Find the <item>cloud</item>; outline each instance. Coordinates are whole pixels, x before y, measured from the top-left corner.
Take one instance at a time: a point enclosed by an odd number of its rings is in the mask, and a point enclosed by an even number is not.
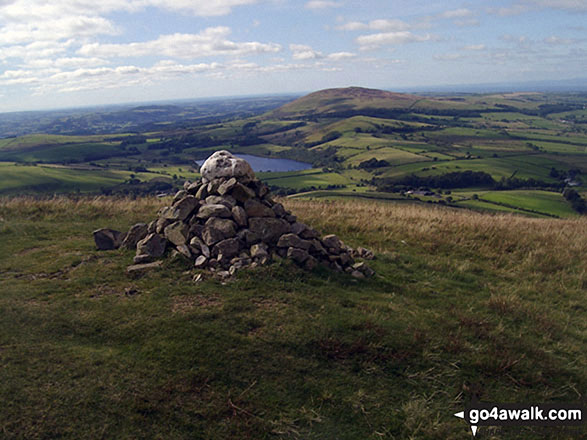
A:
[[[314,50],[314,49],[307,45],[294,44],[290,44],[289,47],[292,52],[292,58],[296,60],[317,60],[326,59],[332,61],[339,61],[349,59],[357,56],[353,53],[349,52],[339,52],[333,53],[326,55],[319,51]]]
[[[346,23],[335,28],[338,30],[349,31],[365,30],[382,31],[395,31],[393,32],[409,30],[411,27],[409,24],[401,20],[395,19],[379,19],[373,20],[367,23],[359,22],[355,21]]]
[[[476,45],[468,45],[463,47],[464,50],[471,51],[482,51],[486,49],[486,46],[483,44],[478,44]]]
[[[583,0],[521,0],[509,7],[493,8],[488,8],[487,11],[492,14],[502,16],[509,16],[518,15],[535,10],[544,9],[552,9],[570,12],[578,12],[583,13],[587,12],[587,3]]]
[[[332,8],[336,8],[341,6],[341,4],[335,1],[325,0],[310,0],[305,4],[305,8],[314,10]]]
[[[127,58],[153,55],[187,59],[192,58],[216,56],[220,55],[239,56],[251,54],[272,53],[281,51],[281,46],[273,43],[247,42],[237,42],[231,41],[226,38],[230,33],[230,28],[221,26],[206,29],[197,34],[178,34],[163,35],[155,40],[120,44],[110,44],[92,43],[82,46],[78,51],[79,55],[89,56]]]
[[[459,9],[451,10],[450,10],[440,14],[439,17],[441,18],[450,19],[459,18],[470,17],[474,15],[472,11],[468,9],[464,8]]]
[[[356,42],[361,46],[361,50],[367,50],[379,48],[379,47],[389,45],[400,45],[410,43],[421,42],[430,40],[432,37],[429,35],[422,36],[414,34],[408,31],[401,31],[399,32],[391,32],[372,34],[364,35],[357,37]]]

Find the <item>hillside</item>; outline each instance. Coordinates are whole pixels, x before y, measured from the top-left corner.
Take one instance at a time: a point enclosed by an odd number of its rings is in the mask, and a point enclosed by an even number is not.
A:
[[[508,215],[486,215],[448,208],[382,202],[283,200],[285,207],[321,232],[337,233],[350,246],[363,245],[376,251],[377,259],[369,263],[379,275],[360,281],[319,268],[310,274],[284,261],[251,271],[241,271],[234,282],[192,282],[193,271],[180,260],[167,260],[163,269],[135,278],[124,274],[134,255],[131,251],[95,251],[91,231],[106,225],[124,230],[136,222],[149,220],[169,201],[152,198],[57,198],[46,200],[0,198],[0,397],[4,404],[0,416],[2,439],[62,438],[269,439],[470,439],[468,424],[452,416],[475,396],[490,402],[578,402],[587,388],[585,336],[587,318],[585,310],[587,227],[585,218],[569,220],[532,219]],[[480,436],[512,439],[579,438],[585,430],[529,427],[517,428],[480,427]]]
[[[587,211],[587,94],[561,94],[531,93],[410,95],[356,87],[318,91],[294,100],[283,97],[218,100],[200,104],[148,105],[114,113],[71,116],[62,120],[63,134],[40,133],[0,139],[0,194],[79,192],[147,195],[174,191],[187,179],[197,178],[197,161],[220,149],[267,158],[274,162],[293,160],[303,162],[291,172],[265,172],[262,177],[279,194],[314,197],[345,197],[413,200],[495,212],[504,211],[539,217],[571,217]],[[112,117],[116,127],[107,135],[102,122]],[[81,123],[88,135],[69,135]],[[573,191],[574,203],[568,196],[568,191]]]

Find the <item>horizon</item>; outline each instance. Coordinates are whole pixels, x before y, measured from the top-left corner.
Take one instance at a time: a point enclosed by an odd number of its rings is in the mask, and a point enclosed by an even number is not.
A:
[[[490,6],[480,1],[457,1],[420,5],[405,0],[360,2],[353,0],[313,0],[298,2],[283,0],[215,0],[186,2],[181,0],[135,0],[105,1],[97,5],[85,0],[61,0],[57,5],[48,5],[40,0],[7,0],[0,5],[0,23],[3,33],[0,43],[0,113],[56,110],[163,101],[194,100],[247,96],[296,95],[318,90],[353,85],[377,89],[403,91],[429,91],[497,85],[569,81],[583,82],[587,45],[584,21],[587,4],[570,0],[525,0],[499,1]]]

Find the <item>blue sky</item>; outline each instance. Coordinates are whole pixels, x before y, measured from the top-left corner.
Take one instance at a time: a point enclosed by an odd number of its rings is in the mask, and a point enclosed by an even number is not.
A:
[[[438,1],[368,0],[0,0],[0,111],[25,110],[186,98],[314,91],[319,89],[352,85],[387,89],[462,84],[570,79],[587,76],[587,0]]]

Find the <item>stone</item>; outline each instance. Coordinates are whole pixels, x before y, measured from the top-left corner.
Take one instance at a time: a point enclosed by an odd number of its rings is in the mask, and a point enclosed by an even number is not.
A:
[[[237,179],[233,177],[232,177],[221,184],[218,188],[218,194],[222,196],[228,193],[237,183]]]
[[[250,247],[250,254],[252,258],[258,257],[256,258],[264,257],[268,256],[268,246],[264,243],[257,243],[259,244],[255,244]]]
[[[211,217],[219,217],[226,218],[231,217],[231,211],[228,207],[223,204],[206,204],[201,206],[197,214],[197,218],[203,219],[207,219]]]
[[[373,260],[375,257],[373,252],[372,251],[362,247],[357,247],[356,251],[355,252],[357,257],[362,258],[368,260]]]
[[[304,268],[307,270],[311,271],[315,268],[316,268],[318,264],[318,260],[315,258],[311,256],[309,256],[306,260],[304,264]]]
[[[276,217],[284,217],[289,214],[287,212],[281,203],[276,203],[271,207]]]
[[[148,271],[151,270],[161,268],[163,263],[162,261],[156,261],[156,262],[132,265],[127,267],[126,272],[129,274],[135,274]]]
[[[166,218],[162,216],[157,221],[155,231],[156,233],[161,234],[163,233],[165,228],[170,224],[173,223],[173,220]]]
[[[213,249],[213,255],[218,255],[218,256],[222,255],[223,259],[229,259],[239,254],[240,250],[240,241],[236,238],[230,238],[221,241],[216,244]]]
[[[308,251],[313,243],[302,239],[294,233],[288,233],[281,236],[278,241],[277,244],[278,247],[287,247],[285,248],[292,247],[302,249]]]
[[[248,223],[247,221],[247,217],[246,212],[241,206],[234,206],[231,211],[232,215],[232,217],[236,222],[238,226],[242,227],[246,227]]]
[[[145,223],[137,223],[130,228],[125,237],[121,245],[123,247],[129,249],[136,249],[136,245],[138,241],[142,240],[148,233],[148,225]]]
[[[195,196],[198,192],[199,190],[202,186],[201,182],[193,182],[195,183],[185,182],[189,184],[186,187],[184,184],[184,189],[190,194]]]
[[[196,196],[197,199],[202,200],[206,198],[208,194],[207,187],[209,185],[202,184],[199,188],[195,196]]]
[[[312,245],[310,249],[311,252],[322,256],[326,256],[329,254],[318,239],[314,239],[310,241]]]
[[[248,217],[275,217],[275,214],[273,210],[267,206],[255,200],[247,200],[244,205],[244,208]]]
[[[322,245],[330,251],[331,249],[333,253],[340,253],[341,250],[343,245],[342,241],[335,235],[333,233],[322,238]]]
[[[355,278],[361,279],[365,278],[365,275],[361,272],[357,270],[355,270],[351,272],[351,276],[353,276]]]
[[[347,253],[341,253],[339,256],[339,262],[343,267],[354,263],[354,262],[351,256]]]
[[[368,277],[372,277],[375,273],[372,269],[368,267],[366,263],[362,262],[360,262],[352,265],[352,269],[359,271]]]
[[[197,268],[201,268],[205,266],[208,260],[205,256],[201,255],[196,258],[194,266]]]
[[[234,221],[229,219],[225,219],[214,217],[210,217],[206,222],[205,227],[211,227],[216,229],[222,232],[224,238],[228,238],[233,237],[236,233],[237,227]]]
[[[313,228],[307,227],[299,234],[301,238],[308,239],[314,239],[319,238],[320,234],[315,230]]]
[[[147,232],[148,234],[157,232],[156,231],[157,221],[157,219],[156,219],[152,221],[148,224]]]
[[[222,196],[210,195],[212,196],[208,196],[205,200],[205,204],[209,205],[210,204],[222,204],[226,206],[230,209],[235,206],[237,202],[236,201],[232,196]]]
[[[246,186],[240,183],[236,183],[238,184],[234,185],[230,193],[230,195],[236,199],[239,203],[244,204],[246,201],[255,197],[255,191]]]
[[[147,255],[151,257],[157,258],[163,256],[166,249],[167,244],[167,240],[162,235],[155,233],[147,235],[143,240],[140,240],[137,244],[137,255]]]
[[[93,231],[93,235],[96,246],[98,250],[111,250],[119,248],[125,238],[125,234],[119,231],[111,229],[106,228],[103,228]]]
[[[209,226],[205,226],[202,233],[202,238],[204,242],[207,246],[211,246],[220,241],[225,239],[225,235],[219,230],[213,227]]]
[[[187,195],[181,199],[176,203],[172,206],[172,210],[166,214],[166,218],[173,220],[178,220],[182,221],[188,217],[199,205],[197,198],[191,195]]]
[[[187,258],[190,259],[192,258],[192,254],[189,247],[187,245],[183,244],[176,247],[177,252]]]
[[[183,190],[179,190],[175,195],[172,201],[172,206],[177,202],[178,202],[189,194],[188,193],[185,189]]]
[[[282,219],[262,217],[253,217],[249,219],[249,231],[255,235],[261,241],[268,243],[274,242],[282,235],[289,232],[291,228],[289,223]]]
[[[295,222],[291,224],[291,230],[294,234],[298,235],[306,229],[307,229],[307,226],[303,223],[299,222]]]
[[[187,241],[189,226],[181,221],[177,221],[167,226],[164,231],[164,235],[167,240],[177,246],[185,245]]]
[[[287,258],[289,258],[295,261],[296,263],[301,264],[305,262],[310,256],[307,252],[303,250],[298,248],[291,247],[287,249],[287,255],[286,253]]]
[[[285,218],[288,222],[293,223],[295,223],[297,221],[297,217],[295,215],[289,214],[290,215],[286,215]]]
[[[133,258],[133,262],[136,264],[142,264],[147,263],[153,261],[154,258],[149,255],[145,254],[140,254],[142,255],[137,255]]]
[[[209,157],[200,168],[200,173],[205,179],[212,180],[220,177],[254,179],[254,173],[248,162],[243,159],[236,157],[226,150],[222,150],[216,152]]]

